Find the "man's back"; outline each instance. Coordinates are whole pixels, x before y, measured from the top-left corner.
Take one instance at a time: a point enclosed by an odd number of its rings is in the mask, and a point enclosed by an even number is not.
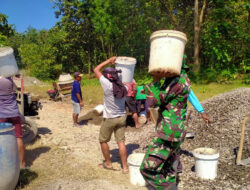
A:
[[[19,112],[14,91],[13,88],[14,88],[14,84],[12,79],[10,78],[6,78],[2,77],[1,79],[0,77],[0,118],[6,118],[15,117],[19,116]]]
[[[114,97],[113,92],[113,85],[108,79],[103,76],[100,77],[100,82],[102,87],[104,91],[104,110],[103,117],[106,118],[113,118],[121,116],[123,116],[126,114],[125,107],[125,97],[119,99]]]

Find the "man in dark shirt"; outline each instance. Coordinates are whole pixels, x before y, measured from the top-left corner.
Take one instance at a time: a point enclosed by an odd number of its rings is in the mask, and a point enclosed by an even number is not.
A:
[[[80,83],[81,81],[82,74],[78,73],[80,72],[75,72],[74,75],[75,80],[74,81],[72,85],[71,97],[71,101],[73,106],[73,127],[79,127],[79,124],[77,123],[79,114],[81,110],[81,109],[84,105],[82,101],[82,95]]]

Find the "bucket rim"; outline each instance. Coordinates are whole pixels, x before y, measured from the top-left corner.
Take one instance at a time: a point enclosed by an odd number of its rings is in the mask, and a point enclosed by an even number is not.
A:
[[[0,123],[0,133],[11,131],[15,128],[13,126],[12,123],[4,122],[2,123]]]
[[[8,46],[4,46],[6,47],[0,47],[0,57],[9,56],[7,55],[13,54],[13,48],[12,48]]]
[[[121,65],[135,65],[136,63],[136,58],[132,57],[122,56],[118,56],[115,61],[116,64]]]
[[[201,148],[197,148],[193,150],[193,154],[195,158],[209,160],[211,160],[219,158],[219,151],[217,149],[205,147],[199,147]],[[211,151],[211,154],[202,154],[199,152],[206,150]]]
[[[185,44],[187,41],[187,37],[185,33],[179,31],[173,30],[160,30],[153,32],[150,36],[150,41],[151,41],[156,38],[159,37],[166,37],[168,36],[181,38],[181,39],[185,40]]]
[[[141,164],[142,163],[139,164],[135,163],[132,159],[133,156],[138,155],[143,156],[142,160],[142,162],[145,155],[145,153],[133,153],[129,155],[127,159],[128,164],[131,166],[140,166]]]

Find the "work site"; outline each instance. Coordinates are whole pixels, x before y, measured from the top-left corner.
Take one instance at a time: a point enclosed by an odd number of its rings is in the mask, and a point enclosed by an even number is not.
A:
[[[32,0],[21,3],[16,0],[4,1],[0,9],[0,190],[163,190],[250,190],[250,83],[249,50],[249,4],[246,0],[225,2],[220,0],[186,1],[166,1],[86,0],[38,0],[35,5]],[[19,10],[13,12],[13,4]]]

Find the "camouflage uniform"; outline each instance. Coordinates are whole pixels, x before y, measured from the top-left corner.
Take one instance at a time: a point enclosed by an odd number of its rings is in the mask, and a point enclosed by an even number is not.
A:
[[[187,101],[188,96],[191,89],[190,81],[184,69],[182,69],[180,76],[170,79],[166,79],[163,85],[163,88],[161,88],[160,81],[149,85],[149,89],[145,89],[147,94],[148,94],[147,99],[151,107],[159,107],[159,118],[156,127],[156,137],[149,146],[143,161],[141,165],[140,170],[145,180],[152,186],[156,189],[171,189],[171,187],[175,186],[176,180],[176,174],[181,168],[179,156],[178,152],[182,141],[183,141],[186,132],[184,123],[186,115]]]

